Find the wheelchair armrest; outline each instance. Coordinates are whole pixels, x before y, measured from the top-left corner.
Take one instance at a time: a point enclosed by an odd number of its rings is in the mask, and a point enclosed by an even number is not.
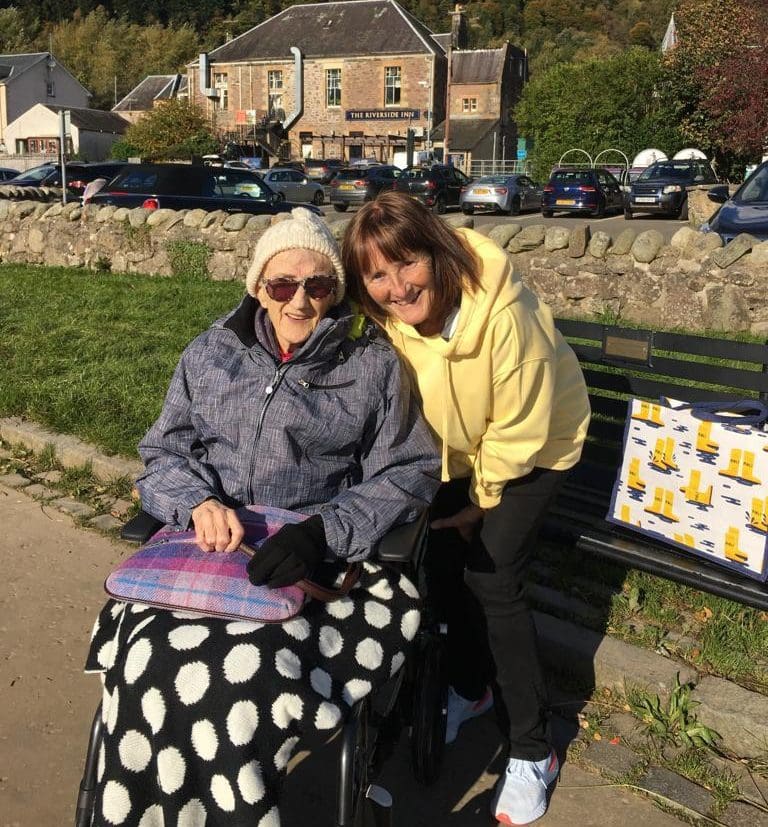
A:
[[[143,543],[150,539],[153,535],[163,527],[164,523],[148,513],[142,510],[127,522],[121,530],[120,535],[122,539],[137,543]]]
[[[425,509],[414,522],[399,525],[389,531],[376,545],[371,556],[384,562],[394,562],[405,563],[414,558],[425,538],[428,526],[428,513]]]

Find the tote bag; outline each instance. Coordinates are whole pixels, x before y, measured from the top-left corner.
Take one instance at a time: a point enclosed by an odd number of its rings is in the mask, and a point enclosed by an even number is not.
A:
[[[768,578],[767,554],[768,540],[768,434],[764,429],[768,414],[768,407],[760,401],[746,400],[730,403],[685,403],[663,398],[658,404],[634,398],[630,401],[624,437],[623,460],[614,486],[608,520],[762,581]]]
[[[359,577],[359,564],[353,564],[346,568],[340,585],[325,586],[305,579],[292,586],[277,588],[251,585],[246,568],[249,560],[263,542],[285,524],[301,522],[306,516],[282,509],[260,506],[247,506],[236,511],[245,531],[245,539],[241,548],[233,552],[205,552],[195,543],[195,531],[164,528],[158,532],[134,554],[118,566],[105,580],[105,589],[112,598],[168,609],[188,611],[208,616],[264,622],[281,622],[299,614],[308,595],[326,602],[337,599],[348,593]],[[334,575],[339,574],[338,566],[329,567]]]

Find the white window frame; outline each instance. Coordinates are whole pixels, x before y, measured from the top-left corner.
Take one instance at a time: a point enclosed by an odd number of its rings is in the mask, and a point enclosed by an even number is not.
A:
[[[384,93],[384,106],[396,106],[400,105],[401,97],[401,91],[402,75],[400,66],[385,66]]]
[[[216,72],[214,75],[214,87],[219,93],[219,97],[216,99],[215,108],[222,111],[228,110],[228,72]]]
[[[268,111],[270,116],[274,116],[275,111],[283,109],[283,70],[268,70],[267,76],[268,84]]]
[[[325,79],[326,83],[325,98],[327,108],[341,108],[341,102],[342,87],[341,78],[341,68],[333,68],[325,69]]]
[[[462,99],[462,113],[473,113],[478,111],[478,102],[477,97],[466,97]]]

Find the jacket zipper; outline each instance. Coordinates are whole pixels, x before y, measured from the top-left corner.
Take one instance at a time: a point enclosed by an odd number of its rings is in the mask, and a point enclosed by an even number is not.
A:
[[[313,383],[305,379],[298,379],[297,381],[300,386],[307,390],[334,390],[341,389],[353,386],[355,384],[355,380],[350,380],[347,382],[329,385],[322,385]]]

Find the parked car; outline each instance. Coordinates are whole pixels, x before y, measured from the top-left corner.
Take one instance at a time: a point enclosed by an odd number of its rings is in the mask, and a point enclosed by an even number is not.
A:
[[[453,166],[440,164],[429,166],[410,166],[403,171],[394,184],[393,188],[406,193],[417,199],[438,213],[444,213],[449,206],[459,206],[461,191],[471,183],[472,179]]]
[[[3,181],[11,179],[19,175],[19,170],[14,169],[10,168],[0,167],[0,181]]]
[[[768,241],[768,160],[757,166],[733,195],[729,197],[727,185],[713,187],[707,195],[711,200],[722,205],[712,218],[703,226],[701,230],[719,233],[725,244],[741,233],[748,233],[761,241]]]
[[[333,173],[345,166],[345,162],[341,159],[336,158],[332,159],[314,159],[308,158],[303,162],[308,176],[322,184],[327,185]]]
[[[688,217],[688,190],[695,186],[718,184],[718,179],[707,159],[696,159],[674,159],[655,162],[645,169],[631,185],[625,201],[624,212],[625,219],[632,219],[635,213],[640,212],[656,213],[675,217],[686,221]]]
[[[103,178],[112,179],[126,164],[122,161],[107,161],[95,163],[67,162],[66,167],[67,191],[78,196],[82,195],[87,183],[97,178]],[[0,182],[0,186],[9,185],[17,186],[50,187],[62,187],[61,164],[48,163],[29,169],[13,178]]]
[[[325,198],[323,186],[319,182],[311,180],[307,175],[295,169],[275,167],[263,173],[261,177],[269,187],[279,193],[283,198],[291,201],[302,202],[310,201],[317,206],[323,205]]]
[[[542,187],[534,182],[527,175],[516,175],[497,174],[482,177],[474,181],[460,193],[460,207],[465,214],[471,214],[477,209],[489,209],[497,212],[516,215],[525,210],[532,209],[539,210],[541,205]]]
[[[544,186],[541,202],[542,216],[551,217],[554,212],[586,212],[596,217],[600,217],[611,211],[622,212],[624,195],[618,180],[606,169],[586,167],[582,168],[562,167],[553,170],[548,183]]]
[[[330,182],[330,202],[336,211],[342,212],[347,210],[350,205],[360,205],[375,198],[382,190],[391,188],[402,171],[397,167],[390,165],[378,165],[369,167],[352,167],[339,169],[333,176]]]
[[[132,207],[182,209],[220,210],[258,214],[273,214],[289,211],[296,205],[285,201],[256,174],[247,171],[198,165],[172,164],[141,164],[128,166],[91,199],[92,204]],[[313,211],[319,213],[316,207],[307,205]]]

